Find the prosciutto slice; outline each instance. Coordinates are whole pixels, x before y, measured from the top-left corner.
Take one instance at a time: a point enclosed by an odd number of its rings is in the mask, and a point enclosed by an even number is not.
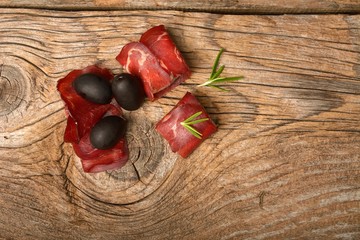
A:
[[[139,42],[133,42],[124,46],[119,54],[116,58],[125,69],[128,72],[139,77],[143,82],[146,94],[149,100],[153,101],[161,97],[184,81],[190,77],[191,72],[184,59],[174,43],[163,25],[160,25],[147,30],[141,37]]]
[[[76,154],[81,160],[84,172],[98,172],[120,168],[122,166],[127,162],[129,153],[126,140],[125,138],[119,140],[119,142],[113,147],[106,150],[95,149],[90,142],[90,131],[95,124],[103,117],[109,115],[113,115],[122,116],[121,108],[115,103],[105,104],[103,105],[90,102],[78,95],[73,87],[73,81],[80,75],[88,73],[96,74],[109,81],[113,78],[112,74],[107,69],[103,69],[96,66],[90,66],[84,69],[71,71],[65,78],[58,80],[57,88],[60,93],[61,97],[65,103],[65,109],[67,117],[67,124],[64,135],[64,141],[71,143]]]
[[[155,129],[167,140],[170,145],[172,151],[176,152],[184,158],[188,157],[202,142],[217,130],[217,127],[203,107],[198,101],[195,96],[188,92],[187,92],[174,108],[157,123]],[[207,118],[210,120],[200,123],[194,124],[194,128],[199,131],[202,135],[201,139],[197,138],[181,125],[181,121],[182,122],[197,112],[201,112],[201,115],[198,116],[198,119]]]

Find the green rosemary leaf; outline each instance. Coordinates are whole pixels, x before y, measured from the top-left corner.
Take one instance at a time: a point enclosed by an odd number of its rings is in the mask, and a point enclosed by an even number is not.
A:
[[[202,114],[202,111],[200,111],[192,115],[188,118],[180,123],[182,126],[194,136],[199,139],[203,138],[202,137],[202,134],[191,125],[193,125],[199,123],[204,122],[209,120],[209,118],[203,118],[195,120],[196,118]]]
[[[201,115],[202,113],[202,111],[200,111],[196,113],[191,116],[182,122],[187,123],[193,120],[197,117]]]
[[[210,77],[211,78],[213,77],[217,70],[216,70],[218,66],[221,55],[223,52],[224,50],[225,49],[221,48],[215,60],[212,70]]]
[[[219,77],[219,76],[223,71],[225,67],[225,65],[222,65],[215,73],[210,79],[215,79]]]
[[[219,90],[226,92],[231,91],[229,90],[224,88],[216,85],[211,85],[209,86]]]
[[[223,83],[240,80],[244,78],[242,76],[228,77],[219,77],[223,71],[225,67],[225,65],[223,65],[218,68],[220,57],[224,50],[225,49],[221,48],[216,58],[212,68],[212,73],[211,71],[210,77],[207,81],[203,83],[198,85],[199,86],[205,86],[212,87],[218,89],[222,91],[228,91],[228,90],[224,88],[217,85],[215,85],[219,83]]]
[[[192,126],[188,125],[187,124],[185,128],[193,135],[197,138],[200,139],[202,138],[202,134],[194,128]]]
[[[213,84],[212,80],[209,80],[203,83],[198,85],[199,86],[211,86],[212,82]]]
[[[239,76],[241,77],[229,77],[219,78],[211,79],[207,81],[202,84],[198,85],[201,86],[213,86],[214,83],[218,83],[234,81],[239,80],[244,77]]]
[[[217,83],[228,82],[235,81],[239,80],[243,78],[242,76],[237,76],[235,77],[230,77],[216,78],[211,80],[211,83]]]
[[[209,118],[202,118],[204,119],[199,119],[194,121],[188,122],[186,123],[189,125],[193,125],[199,123],[204,122],[209,120]]]

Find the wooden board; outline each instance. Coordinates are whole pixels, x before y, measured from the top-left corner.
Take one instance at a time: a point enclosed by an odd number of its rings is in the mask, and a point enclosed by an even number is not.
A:
[[[288,239],[360,239],[359,221],[360,217],[360,15],[320,15],[240,16],[170,11],[79,11],[75,12],[20,9],[0,9],[0,207],[0,238],[7,239]],[[152,26],[162,23],[166,25],[193,72],[192,78],[158,101],[145,104],[141,110],[125,114],[131,123],[128,135],[131,161],[120,170],[97,174],[84,174],[71,146],[62,142],[65,123],[64,106],[56,90],[56,81],[74,69],[79,69],[95,63],[119,73],[122,69],[114,59],[124,44],[138,39],[141,33]],[[155,123],[173,107],[186,91],[193,91],[219,126],[218,132],[205,142],[186,160],[171,152],[167,144],[153,129]],[[244,80],[226,85],[228,92],[196,87],[209,77],[213,60],[221,47],[227,49],[220,61],[226,65],[223,76],[244,75]]]
[[[319,1],[307,0],[296,0],[290,1],[278,0],[274,1],[260,0],[242,0],[238,1],[232,0],[204,0],[200,1],[184,0],[181,1],[177,0],[167,1],[169,0],[159,0],[155,1],[149,0],[140,0],[136,1],[130,0],[84,0],[80,1],[66,0],[59,1],[57,0],[4,0],[0,2],[0,7],[34,8],[51,9],[67,9],[72,10],[76,9],[81,10],[87,9],[130,10],[148,10],[152,9],[157,10],[170,10],[193,11],[218,12],[227,13],[267,14],[302,13],[360,13],[360,1],[356,0],[323,0]]]

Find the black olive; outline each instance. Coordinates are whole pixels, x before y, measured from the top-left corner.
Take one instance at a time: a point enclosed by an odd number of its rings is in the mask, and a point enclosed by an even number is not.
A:
[[[94,103],[101,104],[106,104],[110,102],[112,97],[111,87],[109,82],[99,76],[94,74],[88,73],[89,74],[84,74],[76,78],[73,83],[73,86],[76,92],[81,96],[87,100]]]
[[[99,121],[95,125],[91,130],[90,135],[90,142],[95,148],[100,149],[108,149],[112,147],[118,143],[118,142],[125,134],[127,122],[124,118],[116,116],[106,116]]]
[[[123,73],[116,76],[112,82],[112,91],[115,99],[122,108],[129,111],[138,109],[143,103],[145,98],[145,94],[142,82],[139,78],[127,73]]]

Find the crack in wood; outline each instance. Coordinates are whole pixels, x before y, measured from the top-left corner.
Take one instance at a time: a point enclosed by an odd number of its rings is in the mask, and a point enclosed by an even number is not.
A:
[[[264,205],[263,207],[264,203],[264,199],[265,195],[269,194],[265,191],[263,191],[258,195],[259,201],[259,207],[262,209],[264,209]]]

